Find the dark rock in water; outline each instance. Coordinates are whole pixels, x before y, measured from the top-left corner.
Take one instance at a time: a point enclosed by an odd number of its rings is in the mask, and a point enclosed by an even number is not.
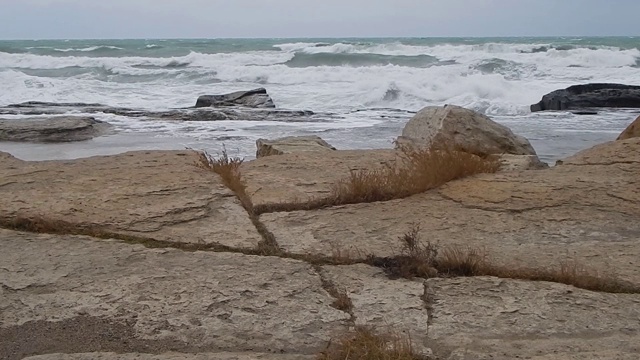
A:
[[[242,91],[221,95],[204,95],[199,97],[195,106],[196,108],[203,107],[216,107],[241,106],[255,108],[275,108],[275,105],[265,89],[262,88],[246,91]]]
[[[550,110],[563,110],[606,107],[609,108],[640,108],[640,86],[635,86],[619,84],[593,83],[595,84],[576,85],[565,89],[552,92],[544,96],[540,102],[531,106],[531,112]]]
[[[17,104],[13,104],[6,106],[9,108],[24,108],[45,107],[94,107],[105,106],[100,104],[94,103],[58,103],[50,102],[30,101]]]
[[[572,114],[577,115],[596,115],[599,113],[596,111],[582,110],[584,111],[572,111]]]
[[[88,140],[107,133],[112,129],[112,125],[95,119],[91,117],[84,117],[65,116],[61,117],[41,118],[7,119],[0,119],[0,141],[35,142],[68,142]]]
[[[211,107],[201,108],[190,107],[161,111],[153,111],[120,107],[113,107],[100,104],[66,103],[28,102],[0,107],[0,115],[21,115],[25,116],[42,115],[61,115],[73,112],[87,114],[112,114],[125,117],[135,118],[146,121],[160,120],[165,121],[209,121],[232,120],[259,121],[308,122],[321,122],[336,118],[336,115],[327,113],[317,114],[307,110],[293,110],[266,108],[248,108],[244,107],[222,108],[215,108]]]

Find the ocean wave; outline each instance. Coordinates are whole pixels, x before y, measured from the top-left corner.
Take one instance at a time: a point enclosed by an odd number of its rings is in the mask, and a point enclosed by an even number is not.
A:
[[[623,48],[588,45],[562,48],[563,43],[495,43],[477,44],[473,42],[455,44],[449,43],[353,42],[326,43],[322,40],[274,45],[282,51],[266,50],[275,42],[245,45],[248,51],[209,53],[206,44],[186,45],[177,52],[170,43],[153,40],[157,44],[162,44],[166,49],[155,52],[144,49],[150,42],[112,42],[125,50],[104,50],[112,53],[80,52],[50,53],[54,48],[95,49],[91,42],[73,43],[52,42],[35,44],[52,46],[28,49],[10,44],[2,44],[5,51],[0,51],[0,83],[12,91],[0,92],[0,103],[15,103],[32,100],[97,102],[150,109],[191,105],[198,94],[209,93],[214,94],[265,86],[280,107],[335,112],[366,108],[389,108],[415,111],[427,105],[457,104],[493,115],[527,114],[529,105],[538,101],[545,93],[577,83],[592,82],[607,82],[640,83],[640,50],[631,47]],[[228,50],[236,42],[222,46]],[[163,58],[151,55],[166,54]]]
[[[332,45],[328,43],[314,42],[311,43],[307,42],[298,42],[294,43],[289,43],[277,44],[272,46],[286,52],[297,52],[305,49],[311,47],[319,47],[328,46]]]
[[[470,69],[478,71],[483,74],[500,74],[511,80],[516,80],[526,76],[528,74],[534,74],[537,70],[537,66],[534,64],[524,64],[499,58],[493,58],[482,60],[469,66]]]
[[[428,55],[408,56],[396,56],[388,55],[366,54],[332,53],[318,53],[314,54],[296,53],[293,58],[284,64],[290,67],[297,67],[334,66],[346,66],[357,67],[393,65],[420,68],[432,66],[439,61],[437,58]]]
[[[145,63],[130,65],[135,68],[150,69],[164,69],[162,68],[171,69],[176,69],[185,68],[192,64],[188,61],[173,60],[169,61],[161,64],[155,63],[150,64],[145,62]]]
[[[279,48],[283,51],[291,53],[322,54],[320,53],[345,54],[373,54],[395,56],[408,56],[429,55],[431,47],[427,46],[420,46],[406,45],[399,42],[395,42],[382,44],[378,44],[369,42],[341,42],[332,44],[326,43],[313,43],[299,42],[297,43],[292,43],[275,45],[274,47]]]
[[[56,48],[52,49],[55,51],[64,52],[91,52],[102,51],[123,50],[123,48],[114,46],[104,45],[100,45],[98,46],[94,46],[83,48],[72,48],[62,49]]]

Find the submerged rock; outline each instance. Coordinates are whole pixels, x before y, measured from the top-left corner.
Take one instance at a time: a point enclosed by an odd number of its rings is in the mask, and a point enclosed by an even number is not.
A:
[[[398,140],[398,144],[414,145],[435,148],[435,149],[447,147],[453,148],[481,156],[496,154],[531,155],[537,154],[527,139],[521,136],[516,135],[508,128],[493,121],[485,115],[455,105],[446,105],[443,107],[431,106],[423,109],[414,116],[407,124]]]
[[[276,108],[270,96],[267,93],[266,89],[262,88],[252,90],[235,92],[221,95],[206,95],[200,96],[197,100],[195,107],[217,107],[238,106],[242,106],[254,108]]]
[[[594,84],[577,85],[569,87],[565,89],[555,91],[543,96],[542,100],[539,103],[531,105],[531,111],[535,112],[549,110],[562,110],[605,107],[614,108],[640,108],[640,86],[635,86],[619,84],[603,83],[592,83]]]
[[[617,139],[618,140],[624,140],[632,138],[640,137],[640,115],[634,122],[625,129]]]
[[[318,136],[298,136],[296,137],[286,137],[273,140],[259,139],[256,142],[257,148],[256,157],[258,158],[267,156],[278,155],[301,152],[318,151],[331,151],[337,149]]]
[[[40,118],[8,119],[0,119],[0,141],[35,142],[68,142],[88,140],[105,134],[114,127],[106,122],[97,120],[92,117],[60,116],[62,117]]]

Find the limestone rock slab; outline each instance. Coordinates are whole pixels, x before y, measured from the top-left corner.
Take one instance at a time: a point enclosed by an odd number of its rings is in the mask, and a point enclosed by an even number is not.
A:
[[[315,356],[305,355],[273,354],[247,353],[214,353],[198,354],[176,353],[170,353],[157,355],[147,354],[139,354],[97,353],[71,354],[62,354],[51,354],[34,356],[25,358],[25,360],[120,360],[276,360],[280,359],[287,360],[312,360],[317,358]]]
[[[506,359],[520,358],[549,359],[595,358],[599,355],[609,354],[611,359],[628,359],[630,355],[640,353],[640,295],[607,294],[592,292],[554,283],[520,281],[487,277],[478,278],[428,279],[427,285],[432,301],[431,323],[429,329],[430,338],[440,346],[454,350],[454,359]],[[574,357],[582,353],[585,357]]]
[[[113,156],[104,156],[65,161],[26,162],[12,158],[5,160],[0,158],[0,219],[11,220],[18,216],[33,218],[41,217],[53,220],[61,220],[77,225],[98,227],[112,232],[183,243],[216,243],[232,247],[252,248],[262,239],[250,221],[248,215],[231,191],[225,187],[215,173],[196,167],[197,155],[191,151],[137,151]]]
[[[389,280],[382,270],[365,265],[351,265],[349,266],[325,266],[322,270],[323,275],[337,287],[348,295],[352,302],[356,325],[373,326],[379,331],[387,331],[403,335],[411,338],[416,350],[425,354],[429,348],[428,332],[429,324],[429,319],[426,302],[424,301],[425,287],[422,280],[407,280],[403,279]]]
[[[163,354],[168,351],[207,352],[216,351],[313,354],[323,348],[334,332],[343,330],[344,322],[350,315],[330,307],[334,299],[322,288],[320,276],[310,265],[303,262],[272,257],[249,256],[230,253],[188,252],[172,249],[152,249],[120,242],[73,236],[39,235],[0,230],[0,339],[15,339],[11,341],[0,341],[0,357],[22,343],[24,355],[37,355],[40,350],[53,353],[108,351],[135,353],[147,348]],[[54,343],[46,343],[52,337],[60,340]],[[126,341],[109,341],[123,337]]]
[[[356,258],[364,258],[368,255],[391,256],[399,254],[402,246],[397,238],[419,225],[421,239],[444,246],[452,245],[482,249],[497,263],[510,266],[544,267],[557,266],[563,261],[574,259],[592,268],[612,273],[640,285],[640,272],[634,259],[640,256],[640,200],[640,163],[635,161],[640,158],[640,142],[634,139],[611,143],[581,155],[584,160],[567,160],[568,164],[545,170],[513,172],[481,175],[448,183],[439,189],[407,198],[385,202],[339,206],[322,210],[263,214],[260,219],[276,237],[282,248],[293,253],[333,255],[337,253],[347,253]]]
[[[280,155],[290,153],[313,151],[316,152],[325,152],[335,150],[335,148],[318,136],[291,136],[272,140],[264,139],[258,139],[256,142],[257,149],[256,154],[256,158],[259,158],[267,156]]]
[[[240,169],[243,178],[247,184],[247,191],[255,205],[259,205],[299,201],[306,201],[312,198],[325,197],[330,193],[331,187],[340,180],[349,177],[351,171],[369,169],[386,166],[398,160],[398,153],[393,150],[344,150],[323,152],[320,154],[313,152],[294,153],[265,157],[243,163]]]

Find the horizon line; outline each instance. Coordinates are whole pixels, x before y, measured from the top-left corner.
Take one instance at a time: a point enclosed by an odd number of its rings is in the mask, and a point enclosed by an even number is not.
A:
[[[156,37],[142,37],[120,38],[115,37],[111,38],[107,37],[101,38],[83,38],[77,37],[67,38],[63,37],[39,38],[0,38],[0,41],[48,41],[57,40],[61,41],[82,40],[276,40],[299,39],[481,39],[500,38],[504,39],[527,38],[539,39],[560,38],[633,38],[640,37],[640,35],[525,35],[513,36],[508,36],[347,36],[335,37],[331,36],[327,37],[316,36],[312,37]]]

